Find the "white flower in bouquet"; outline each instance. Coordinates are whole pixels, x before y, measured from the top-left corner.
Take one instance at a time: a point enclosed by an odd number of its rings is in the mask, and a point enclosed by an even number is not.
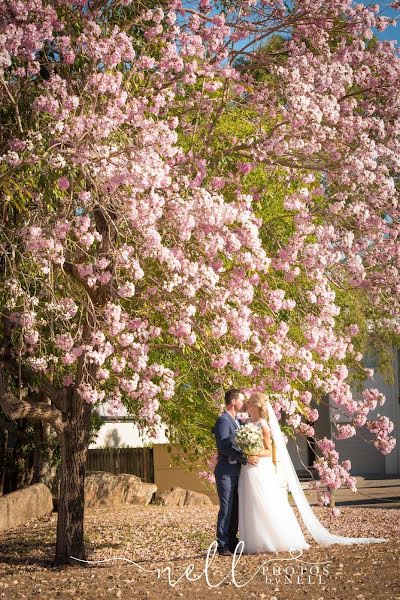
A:
[[[246,456],[259,453],[264,449],[262,437],[261,433],[261,429],[253,423],[248,423],[236,431],[235,438],[236,445],[241,449]]]

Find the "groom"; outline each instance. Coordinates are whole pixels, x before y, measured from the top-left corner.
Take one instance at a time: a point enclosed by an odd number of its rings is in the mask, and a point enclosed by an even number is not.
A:
[[[238,412],[242,410],[245,400],[244,394],[239,389],[230,389],[225,394],[225,410],[218,418],[213,429],[218,451],[218,461],[214,471],[220,506],[217,522],[217,531],[218,553],[223,556],[232,556],[238,542],[237,538],[238,524],[238,483],[241,464],[258,464],[259,458],[254,456],[247,458],[234,442],[235,431],[240,427],[241,423],[236,417]]]

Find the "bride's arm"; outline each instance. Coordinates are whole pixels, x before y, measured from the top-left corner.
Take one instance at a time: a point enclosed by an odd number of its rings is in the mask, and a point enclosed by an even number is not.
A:
[[[272,448],[270,432],[269,427],[265,425],[261,426],[262,431],[264,447],[264,451],[254,454],[254,456],[258,456],[260,457],[267,456],[271,456],[272,454]]]

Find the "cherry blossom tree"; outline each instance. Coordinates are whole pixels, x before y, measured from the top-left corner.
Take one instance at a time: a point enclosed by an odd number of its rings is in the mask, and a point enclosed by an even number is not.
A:
[[[294,3],[290,8],[279,1],[212,3],[202,0],[192,9],[175,2],[138,13],[128,0],[114,1],[24,0],[18,3],[4,2],[0,9],[0,71],[2,98],[0,177],[3,209],[0,242],[2,256],[0,405],[7,416],[49,422],[60,440],[62,460],[56,554],[56,563],[87,557],[83,541],[84,468],[92,410],[107,399],[117,411],[122,403],[152,432],[162,418],[187,431],[194,419],[215,415],[215,399],[229,382],[283,394],[274,406],[279,416],[284,412],[291,428],[310,436],[319,411],[310,407],[311,398],[330,394],[337,404],[353,416],[353,427],[337,429],[340,437],[353,435],[356,427],[368,423],[383,454],[393,449],[392,423],[386,418],[367,421],[367,414],[385,399],[375,390],[366,391],[360,404],[352,398],[348,366],[365,374],[357,336],[360,325],[340,313],[348,298],[360,293],[377,322],[399,335],[397,179],[399,59],[391,43],[369,42],[372,27],[384,28],[388,21],[375,8],[330,0]],[[348,461],[339,462],[333,441],[319,440],[322,456],[318,462],[321,480],[331,487],[355,486]],[[252,69],[240,67],[240,56],[263,69],[267,76],[258,79]],[[283,35],[278,46],[256,51],[274,32]],[[200,394],[203,403],[187,402]]]

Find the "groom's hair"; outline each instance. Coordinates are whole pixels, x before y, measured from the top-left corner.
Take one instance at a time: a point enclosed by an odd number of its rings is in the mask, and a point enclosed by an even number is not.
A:
[[[243,393],[240,389],[232,388],[225,392],[225,404],[228,406],[231,402],[239,397],[239,395]]]

